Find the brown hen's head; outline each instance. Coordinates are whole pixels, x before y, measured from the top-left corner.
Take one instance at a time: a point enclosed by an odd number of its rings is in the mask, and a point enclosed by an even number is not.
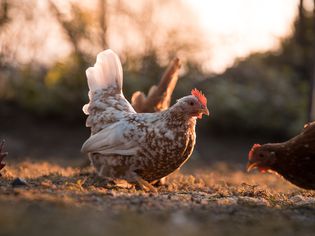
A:
[[[265,172],[271,169],[275,163],[276,159],[276,155],[271,146],[267,144],[263,145],[258,144],[254,144],[249,153],[248,157],[247,170],[248,172],[255,168],[258,168],[261,172]]]
[[[203,93],[197,89],[193,89],[190,96],[182,97],[184,98],[179,99],[176,105],[176,106],[180,107],[180,110],[187,115],[201,119],[203,114],[205,115],[209,115],[209,111],[207,107],[207,100]]]

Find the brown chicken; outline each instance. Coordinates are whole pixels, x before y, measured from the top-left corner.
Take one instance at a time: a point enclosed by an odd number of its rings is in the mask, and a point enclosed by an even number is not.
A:
[[[275,172],[282,176],[287,180],[297,186],[306,189],[311,189],[315,190],[315,122],[313,122],[304,126],[304,130],[297,136],[283,143],[271,143],[262,145],[258,144],[253,145],[253,146],[249,153],[249,158],[247,166],[247,171],[257,168],[262,172],[271,171]]]
[[[8,153],[7,152],[3,152],[4,142],[3,140],[0,145],[0,171],[5,167],[5,163],[3,163],[3,159],[7,156]],[[0,175],[1,177],[1,172]]]
[[[158,85],[153,85],[150,89],[147,96],[142,92],[138,91],[133,94],[131,100],[131,104],[137,113],[146,113],[157,112],[165,110],[169,108],[171,100],[171,96],[173,92],[177,82],[178,78],[178,73],[181,66],[179,58],[175,58],[170,64],[166,70],[160,81]]]

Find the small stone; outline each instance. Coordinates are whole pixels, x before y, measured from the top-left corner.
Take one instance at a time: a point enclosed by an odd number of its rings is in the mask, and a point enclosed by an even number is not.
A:
[[[216,200],[216,202],[218,205],[225,206],[236,205],[237,203],[237,198],[235,197],[223,197],[225,198],[220,198]]]
[[[300,195],[296,195],[292,197],[291,196],[290,200],[293,204],[294,202],[294,204],[304,200],[304,197]]]
[[[209,201],[206,199],[201,199],[200,202],[201,205],[208,205]]]
[[[167,197],[171,200],[175,201],[179,201],[180,200],[179,196],[173,195],[169,195],[169,197]]]
[[[28,186],[28,184],[25,179],[21,178],[17,177],[19,178],[14,179],[11,184],[13,188],[14,187]]]
[[[270,206],[270,204],[266,199],[262,198],[245,197],[239,197],[238,199],[238,203],[243,205],[254,206]]]
[[[45,180],[43,181],[39,184],[43,187],[50,189],[55,189],[58,187],[54,184],[53,184],[51,180]]]
[[[112,190],[108,190],[107,192],[106,190],[106,195],[113,196],[113,197],[117,196],[117,193]]]
[[[304,200],[297,203],[296,205],[299,206],[310,207],[314,207],[315,205],[315,198],[311,197],[305,197],[305,198]]]
[[[143,200],[139,198],[135,197],[136,198],[131,198],[130,201],[131,204],[139,205],[140,204],[144,201]]]
[[[296,195],[292,197],[291,196],[290,201],[297,206],[315,206],[315,198],[313,197],[305,197],[301,195]]]
[[[150,197],[156,197],[158,195],[155,193],[151,192],[147,195]]]

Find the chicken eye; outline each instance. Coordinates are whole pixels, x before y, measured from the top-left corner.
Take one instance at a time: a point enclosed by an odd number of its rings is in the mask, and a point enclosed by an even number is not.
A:
[[[194,104],[193,100],[192,102],[191,100],[189,103],[190,106],[193,106]]]

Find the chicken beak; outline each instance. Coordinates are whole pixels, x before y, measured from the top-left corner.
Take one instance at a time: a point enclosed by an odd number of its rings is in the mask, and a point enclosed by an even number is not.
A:
[[[210,114],[210,113],[207,107],[204,107],[201,112],[202,112],[202,114],[209,116]]]
[[[255,168],[258,167],[258,163],[256,162],[249,162],[248,161],[246,169],[248,173],[249,172]]]
[[[197,115],[196,115],[198,119],[202,119],[202,115],[206,115],[209,116],[209,114],[210,114],[208,109],[207,107],[202,105],[202,107],[201,105],[197,112]]]

